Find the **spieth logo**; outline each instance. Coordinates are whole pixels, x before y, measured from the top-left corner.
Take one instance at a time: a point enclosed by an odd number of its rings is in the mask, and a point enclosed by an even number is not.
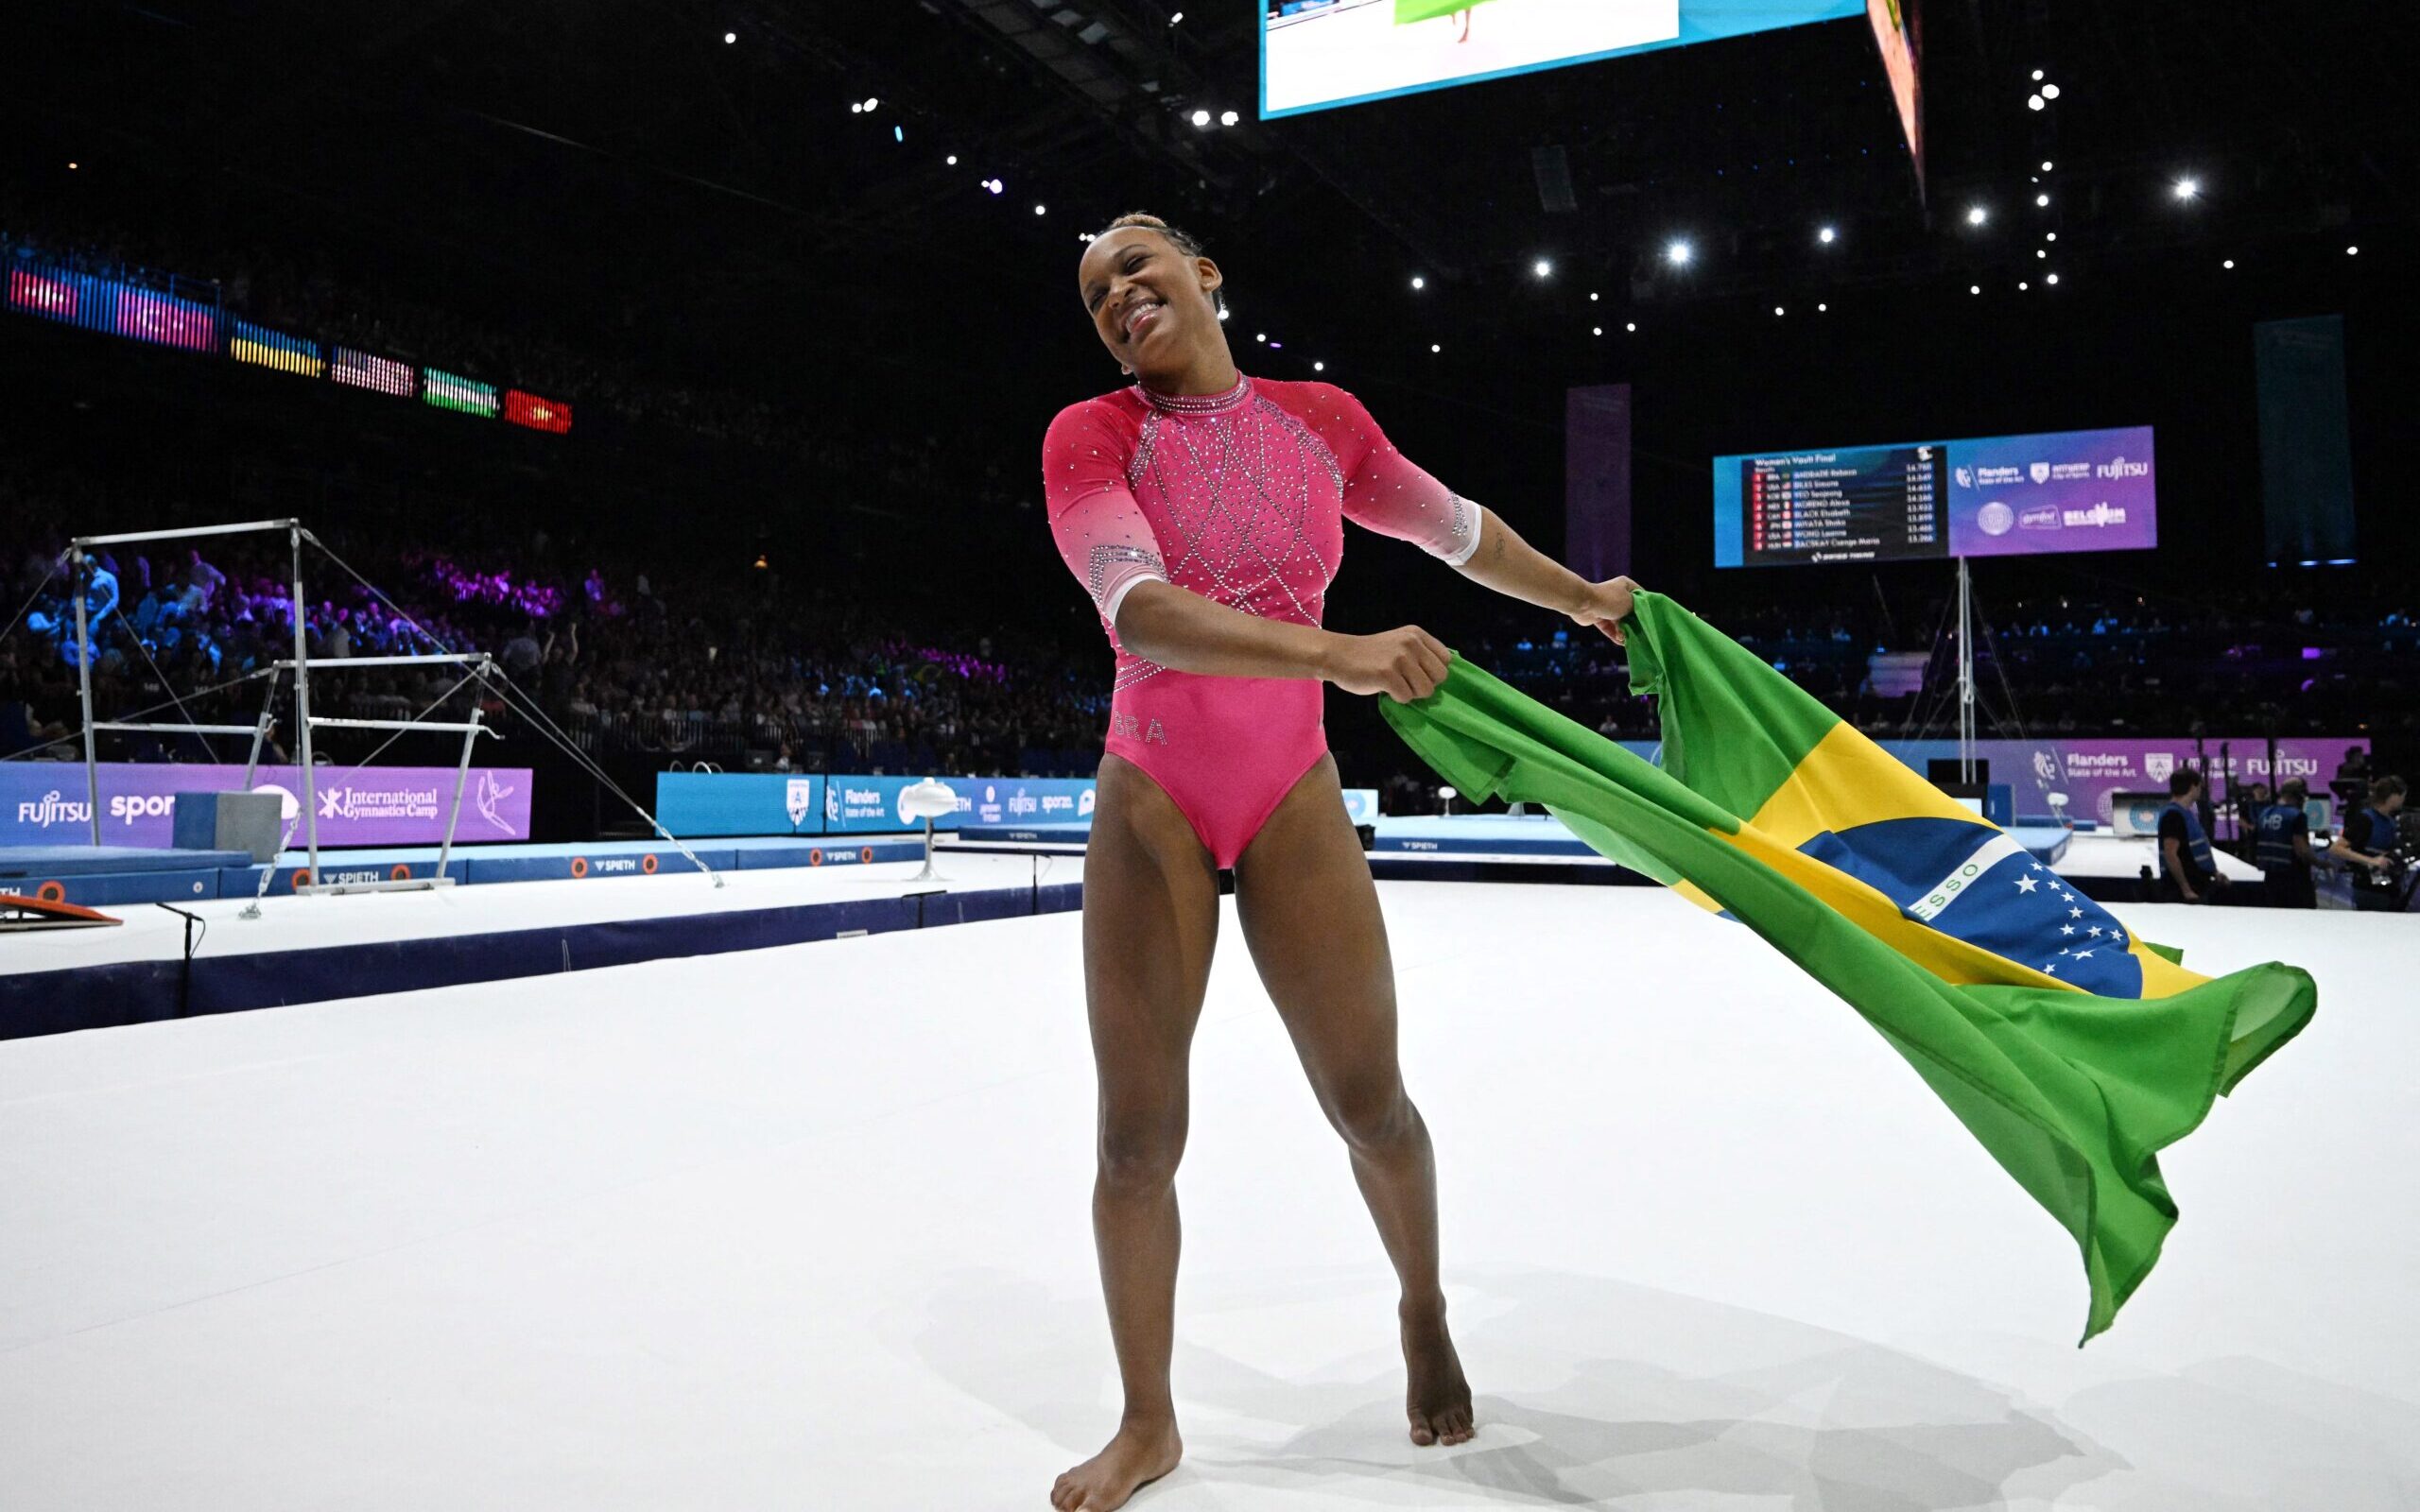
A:
[[[786,812],[795,830],[813,810],[813,779],[788,779],[786,789]]]
[[[2147,461],[2132,461],[2120,455],[2094,468],[2096,475],[2102,478],[2117,478],[2147,476],[2151,471],[2151,463]]]
[[[2050,480],[2051,467],[2049,463],[2043,461],[2035,461],[2030,465],[2030,475],[2032,482],[2036,485],[2044,484]]]
[[[1996,537],[2006,534],[2014,524],[2014,513],[2005,503],[1995,501],[1983,506],[1978,513],[1978,524],[1986,535]]]
[[[65,799],[60,790],[53,789],[37,800],[17,804],[17,818],[20,823],[45,830],[56,824],[81,824],[89,822],[90,809],[87,803]]]
[[[2174,771],[2174,755],[2169,752],[2145,752],[2143,759],[2145,777],[2153,782],[2166,782]]]
[[[2019,514],[2017,524],[2022,529],[2059,529],[2062,525],[2062,510],[2055,505],[2030,506]]]
[[[2062,514],[2062,523],[2068,527],[2100,527],[2126,524],[2128,511],[2122,507],[2115,507],[2104,501],[2088,508],[2065,510]]]

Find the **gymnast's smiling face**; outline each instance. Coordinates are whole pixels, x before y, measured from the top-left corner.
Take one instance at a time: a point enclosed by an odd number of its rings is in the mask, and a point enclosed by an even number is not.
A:
[[[1099,338],[1115,359],[1156,391],[1181,393],[1186,375],[1203,369],[1225,367],[1226,342],[1211,295],[1224,281],[1215,263],[1204,257],[1188,257],[1163,232],[1153,228],[1131,227],[1110,231],[1089,245],[1079,265],[1080,294]]]

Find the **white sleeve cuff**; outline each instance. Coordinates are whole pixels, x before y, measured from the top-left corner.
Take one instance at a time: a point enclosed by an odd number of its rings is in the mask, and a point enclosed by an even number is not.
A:
[[[1476,552],[1483,537],[1482,524],[1484,512],[1481,507],[1458,495],[1449,495],[1450,518],[1446,540],[1428,548],[1432,554],[1451,566],[1460,567],[1465,564]]]
[[[1104,619],[1115,628],[1118,609],[1124,599],[1135,586],[1146,581],[1159,581],[1164,583],[1167,580],[1158,574],[1146,571],[1135,571],[1125,576],[1110,591],[1102,603],[1101,610]]]

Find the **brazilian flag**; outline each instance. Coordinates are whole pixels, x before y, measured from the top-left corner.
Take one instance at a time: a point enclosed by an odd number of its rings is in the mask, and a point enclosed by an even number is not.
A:
[[[1440,689],[1416,704],[1380,703],[1388,722],[1445,780],[1466,794],[1543,804],[1596,850],[1748,926],[1856,1009],[1898,1052],[2014,1178],[2067,1229],[2081,1248],[2092,1297],[2083,1339],[2102,1332],[2153,1265],[2176,1215],[2156,1155],[2198,1126],[2219,1096],[2303,1027],[2315,1010],[2315,985],[2302,970],[2271,962],[2211,980],[2182,968],[2177,952],[2145,942],[1998,830],[1925,782],[1757,658],[1666,597],[1642,592],[1625,627],[1633,691],[1658,698],[1665,763],[1660,768],[1528,698],[1458,656]]]

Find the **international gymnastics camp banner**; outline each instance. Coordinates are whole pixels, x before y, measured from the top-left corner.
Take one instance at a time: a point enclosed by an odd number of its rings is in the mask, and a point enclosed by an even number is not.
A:
[[[435,845],[442,841],[458,776],[456,767],[322,767],[319,769],[317,833],[321,847]],[[103,844],[169,849],[173,842],[174,796],[179,793],[242,791],[244,768],[238,765],[105,763],[98,765]],[[91,833],[85,770],[79,763],[0,763],[0,846],[88,843]],[[473,767],[464,782],[457,843],[520,841],[530,836],[531,769]],[[302,781],[299,766],[261,766],[254,777],[252,791],[274,791],[299,807]],[[293,844],[302,841],[305,820],[296,812]]]
[[[1634,693],[1656,697],[1664,740],[1661,768],[1517,693],[1458,656],[1441,688],[1415,705],[1380,704],[1382,715],[1443,778],[1469,795],[1542,803],[1599,851],[1747,926],[1858,1011],[1908,1062],[2003,1168],[2070,1232],[2082,1253],[2091,1296],[2083,1337],[2100,1332],[2151,1269],[2176,1217],[2156,1156],[2200,1125],[2216,1099],[2301,1029],[2316,1009],[2313,980],[2295,967],[2268,962],[2213,980],[2184,969],[2176,952],[2144,941],[2000,832],[1924,781],[1750,652],[1660,594],[1642,593],[1625,628]]]

